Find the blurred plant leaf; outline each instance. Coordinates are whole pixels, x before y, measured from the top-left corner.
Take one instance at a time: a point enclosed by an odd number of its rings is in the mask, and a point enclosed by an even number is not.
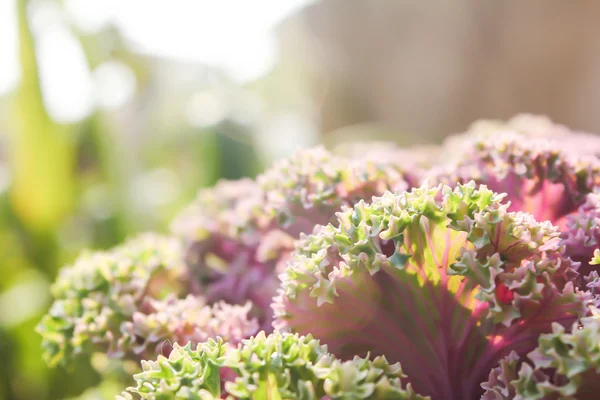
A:
[[[10,194],[14,210],[28,230],[41,235],[53,231],[65,215],[71,210],[73,203],[74,177],[74,150],[71,127],[60,125],[52,121],[45,109],[39,83],[37,62],[33,37],[27,22],[27,0],[19,0],[17,4],[20,45],[19,49],[21,68],[21,83],[14,96],[13,102],[14,112],[11,159],[13,178]]]

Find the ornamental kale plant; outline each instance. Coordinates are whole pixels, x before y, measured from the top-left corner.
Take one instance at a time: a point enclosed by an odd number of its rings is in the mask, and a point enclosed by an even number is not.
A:
[[[430,399],[435,400],[600,399],[600,182],[600,137],[571,131],[544,118],[522,114],[507,122],[484,121],[474,124],[467,132],[450,138],[438,148],[404,149],[381,143],[344,146],[332,153],[322,148],[303,150],[277,163],[254,180],[221,181],[213,188],[200,190],[197,199],[173,221],[171,236],[141,235],[112,250],[85,254],[65,269],[53,286],[54,303],[38,327],[48,363],[71,366],[76,356],[101,352],[115,359],[140,362],[142,366],[118,399]]]

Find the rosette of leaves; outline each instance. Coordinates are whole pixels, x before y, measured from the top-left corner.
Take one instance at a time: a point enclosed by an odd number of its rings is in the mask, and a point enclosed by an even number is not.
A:
[[[506,121],[482,120],[475,122],[469,129],[469,134],[497,135],[507,131],[516,132],[531,138],[538,138],[560,142],[562,149],[569,152],[580,155],[585,155],[600,156],[600,138],[595,134],[572,130],[565,126],[554,122],[546,116],[530,114],[519,114]]]
[[[293,238],[283,232],[271,227],[271,218],[265,210],[263,191],[252,180],[244,179],[237,181],[221,181],[214,188],[202,189],[199,193],[196,200],[174,220],[172,229],[185,243],[185,260],[193,275],[189,281],[190,292],[200,295],[210,304],[222,301],[232,304],[243,305],[250,301],[252,307],[250,315],[258,320],[262,329],[270,330],[272,315],[269,305],[278,285],[276,270],[293,247]]]
[[[600,164],[597,157],[589,153],[584,146],[571,146],[564,144],[576,141],[581,136],[563,127],[551,125],[548,121],[531,117],[521,116],[505,124],[486,121],[479,122],[466,134],[448,139],[443,148],[442,154],[450,154],[455,157],[448,163],[434,167],[429,175],[432,181],[453,185],[457,183],[465,183],[473,180],[478,183],[487,185],[491,190],[507,194],[506,200],[511,202],[511,211],[525,211],[534,215],[539,221],[548,220],[563,229],[568,216],[574,214],[585,198],[600,182]],[[596,138],[595,142],[600,145],[600,139]]]
[[[280,161],[257,178],[257,182],[247,179],[236,181],[222,181],[213,188],[201,190],[195,202],[174,220],[173,229],[186,243],[186,262],[197,279],[190,281],[191,292],[203,296],[209,304],[222,300],[232,304],[252,304],[251,316],[259,320],[261,328],[267,331],[272,330],[272,312],[270,305],[279,285],[278,275],[283,270],[299,234],[312,232],[319,224],[329,222],[343,205],[351,205],[363,198],[370,198],[391,189],[404,190],[407,186],[400,168],[393,167],[391,160],[353,160],[333,155],[321,147],[296,152],[294,156]]]
[[[400,159],[395,164],[392,160],[382,158],[378,160],[373,157],[363,157],[347,158],[335,155],[321,147],[297,151],[294,156],[279,161],[256,179],[265,193],[267,206],[276,218],[281,227],[295,237],[302,233],[311,233],[315,225],[324,225],[331,221],[335,213],[343,206],[352,205],[362,199],[369,199],[373,196],[383,194],[386,190],[401,191],[407,188],[408,184],[404,178],[406,174],[400,166]]]
[[[224,338],[234,344],[258,332],[258,322],[249,315],[250,305],[231,305],[221,302],[208,305],[203,297],[194,295],[178,298],[186,292],[184,280],[188,278],[187,271],[183,262],[181,246],[176,239],[147,234],[131,240],[113,250],[84,254],[71,266],[63,269],[59,278],[52,288],[55,301],[48,313],[38,326],[46,359],[52,365],[59,363],[69,366],[75,355],[102,352],[113,358],[139,359],[169,353],[174,343],[189,343],[196,344],[218,336]]]
[[[108,251],[92,252],[85,253],[78,258],[73,265],[61,269],[58,279],[52,286],[51,291],[55,301],[36,329],[42,336],[42,345],[45,357],[49,364],[68,364],[75,355],[97,351],[106,352],[114,356],[122,356],[131,350],[120,345],[121,329],[124,323],[131,320],[135,313],[145,311],[151,299],[159,299],[170,293],[177,293],[183,289],[182,279],[185,275],[185,267],[182,260],[180,243],[176,239],[150,234],[144,234]]]
[[[593,295],[574,286],[577,265],[564,255],[559,230],[548,222],[537,222],[530,214],[508,211],[500,195],[471,183],[452,189],[446,186],[430,187],[426,185],[401,194],[387,193],[370,204],[362,202],[337,214],[338,221],[299,241],[289,266],[282,275],[282,288],[274,303],[276,329],[317,336],[337,358],[347,359],[368,354],[385,357],[392,362],[400,362],[415,390],[434,399],[476,399],[483,393],[480,385],[494,366],[512,351],[519,355],[525,355],[536,346],[539,335],[551,331],[553,323],[569,326],[587,313]]]
[[[236,347],[229,346],[219,339],[200,344],[195,348],[189,345],[182,347],[177,345],[168,357],[159,356],[156,361],[143,362],[143,372],[134,376],[137,386],[128,388],[119,399],[139,398],[152,399],[300,399],[304,400],[321,399],[400,399],[420,400],[425,398],[416,394],[410,385],[405,383],[405,376],[399,364],[390,364],[383,356],[372,359],[357,357],[349,361],[340,361],[327,352],[327,348],[309,335],[305,336],[275,333],[267,336],[262,332],[256,336],[246,340]]]
[[[500,361],[499,365],[490,373],[488,381],[481,385],[486,391],[481,399],[488,400],[540,400],[545,399],[590,400],[597,399],[600,391],[600,323],[599,316],[596,314],[566,328],[560,324],[553,324],[552,332],[540,336],[538,346],[525,357],[519,357],[514,353]]]

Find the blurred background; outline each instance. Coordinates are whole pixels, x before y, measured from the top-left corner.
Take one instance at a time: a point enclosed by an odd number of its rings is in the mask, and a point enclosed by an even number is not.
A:
[[[109,399],[123,387],[117,380],[100,380],[97,370],[103,360],[84,360],[73,370],[47,369],[41,359],[40,339],[33,329],[50,304],[49,287],[61,266],[72,261],[82,248],[107,248],[142,230],[167,231],[170,218],[202,188],[220,179],[253,176],[274,159],[288,155],[298,147],[379,139],[408,144],[437,143],[446,135],[464,130],[477,118],[508,118],[520,112],[543,114],[574,129],[600,132],[600,47],[598,43],[600,2],[547,0],[525,2],[471,1],[437,2],[382,0],[0,0],[0,399]]]

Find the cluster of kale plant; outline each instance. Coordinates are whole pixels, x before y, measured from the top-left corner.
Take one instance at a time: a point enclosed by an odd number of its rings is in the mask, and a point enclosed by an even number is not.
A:
[[[48,363],[68,365],[77,355],[101,352],[115,359],[141,361],[141,368],[120,398],[172,399],[428,399],[436,400],[505,399],[600,399],[600,315],[599,308],[600,218],[600,138],[564,128],[540,117],[521,115],[507,122],[482,121],[438,147],[403,149],[384,143],[363,144],[332,152],[319,148],[304,150],[274,165],[255,180],[222,181],[213,188],[201,190],[196,200],[173,221],[171,236],[144,234],[108,251],[86,253],[62,271],[52,289],[55,302],[38,327]]]

